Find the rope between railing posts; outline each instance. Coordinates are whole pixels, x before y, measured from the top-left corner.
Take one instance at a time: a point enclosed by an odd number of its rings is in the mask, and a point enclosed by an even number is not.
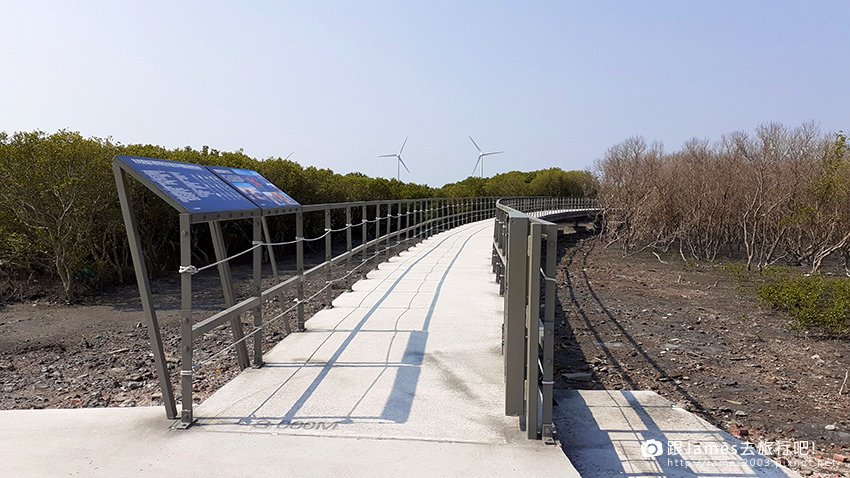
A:
[[[347,225],[341,228],[335,229],[326,229],[326,231],[331,232],[339,232],[344,231],[351,227],[352,226],[351,224],[347,224]]]
[[[263,245],[263,243],[259,241],[254,241],[252,247],[233,255],[215,262],[199,268],[192,265],[185,266],[181,266],[178,271],[179,274],[188,273],[193,275],[221,264],[243,255]]]
[[[202,267],[197,267],[193,265],[183,266],[179,266],[178,273],[181,274],[188,273],[192,275],[199,273],[241,256],[261,246],[277,246],[290,245],[299,242],[309,242],[321,240],[331,233],[344,231],[352,227],[363,225],[364,223],[377,222],[384,219],[394,218],[401,218],[402,214],[393,215],[389,214],[384,218],[377,217],[373,220],[363,219],[360,223],[355,225],[349,224],[342,228],[336,229],[330,229],[326,228],[323,235],[313,238],[296,237],[293,241],[273,242],[253,241],[251,247],[228,257]],[[405,241],[418,237],[421,233],[413,236]],[[422,210],[426,212],[431,210]]]
[[[290,241],[279,242],[273,243],[265,243],[265,242],[261,245],[270,246],[276,246],[289,245],[294,244],[304,239],[302,238],[304,237],[296,237],[294,240]]]

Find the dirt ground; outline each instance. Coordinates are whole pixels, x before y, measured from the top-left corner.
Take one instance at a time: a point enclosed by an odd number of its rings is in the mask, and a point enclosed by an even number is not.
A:
[[[162,399],[157,379],[147,329],[136,285],[115,288],[83,303],[70,306],[44,302],[18,303],[0,308],[0,409],[62,408],[161,405]],[[177,385],[180,365],[179,355],[180,285],[176,273],[174,278],[151,281],[172,383]],[[232,349],[203,367],[195,374],[194,399],[200,403],[240,371]],[[225,308],[217,271],[213,269],[193,276],[193,304],[198,320]],[[203,362],[233,342],[229,326],[220,326],[195,343],[195,363]],[[264,327],[263,350],[268,351],[285,336],[284,320],[288,320],[294,330],[297,315],[293,312]],[[237,300],[249,297],[251,288],[251,266],[246,264],[234,264],[232,269]],[[305,316],[309,317],[328,303],[328,295],[324,292],[305,305]],[[351,284],[386,258],[386,252],[357,269],[348,279]],[[309,297],[326,285],[323,272],[305,284],[305,297]],[[266,321],[280,313],[280,302],[266,303],[263,314]],[[282,303],[288,309],[294,302],[297,293],[294,287],[283,294]],[[331,297],[337,297],[348,286],[340,280],[331,290]],[[246,333],[251,330],[252,316],[249,312],[241,317]],[[332,270],[332,278],[343,277],[348,271],[344,266]],[[264,279],[264,288],[276,283],[269,277]],[[250,352],[254,340],[249,338],[247,344]],[[289,276],[285,270],[281,270],[282,279]]]
[[[814,456],[806,460],[790,459],[789,465],[806,475],[827,476],[850,476],[850,464],[836,464],[834,454],[850,455],[850,383],[840,397],[839,392],[850,364],[850,344],[849,340],[820,338],[792,330],[787,315],[760,307],[755,298],[742,291],[732,273],[715,266],[687,267],[675,257],[664,258],[666,265],[649,253],[626,257],[614,247],[605,249],[604,244],[588,234],[564,235],[559,242],[559,272],[561,312],[556,320],[556,387],[579,389],[650,389],[714,424],[751,442],[814,441],[824,460],[818,465]]]

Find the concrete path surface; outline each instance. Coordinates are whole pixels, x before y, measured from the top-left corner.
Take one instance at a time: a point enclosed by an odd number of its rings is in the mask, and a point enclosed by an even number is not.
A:
[[[779,465],[758,453],[758,444],[747,445],[698,417],[651,391],[617,391],[609,390],[591,391],[557,390],[554,397],[558,404],[554,411],[554,419],[563,450],[584,478],[607,478],[619,476],[662,477],[750,478],[799,477],[796,473]]]
[[[196,408],[197,423],[188,430],[169,429],[160,408],[17,411],[0,412],[0,475],[54,475],[258,476],[362,476],[400,474],[407,476],[579,476],[560,448],[524,439],[515,418],[503,416],[504,391],[501,346],[502,303],[490,269],[493,220],[471,223],[437,235],[391,259],[334,301],[334,308],[320,311],[307,322],[307,332],[289,335],[265,356],[264,368],[245,371]]]
[[[307,331],[288,336],[266,355],[263,368],[244,371],[196,408],[197,423],[187,430],[172,428],[161,407],[8,411],[0,411],[0,476],[324,476],[533,476],[607,478],[617,476],[650,477],[762,477],[795,476],[765,459],[718,452],[723,444],[741,446],[739,441],[650,391],[556,391],[555,422],[562,448],[524,439],[516,418],[504,416],[504,386],[501,344],[503,304],[489,267],[493,225],[490,220],[469,224],[434,236],[383,264],[307,322]],[[653,439],[662,447],[659,456],[643,456],[642,446]],[[671,441],[693,447],[674,455],[669,452]]]

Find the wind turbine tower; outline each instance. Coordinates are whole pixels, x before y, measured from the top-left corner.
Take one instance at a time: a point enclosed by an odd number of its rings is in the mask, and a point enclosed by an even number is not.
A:
[[[477,144],[471,136],[468,136],[478,151],[479,155],[477,161],[473,170],[473,176],[480,162],[481,167],[480,172],[480,177],[483,178],[484,176],[484,157],[491,155],[501,154],[505,151],[484,152]]]

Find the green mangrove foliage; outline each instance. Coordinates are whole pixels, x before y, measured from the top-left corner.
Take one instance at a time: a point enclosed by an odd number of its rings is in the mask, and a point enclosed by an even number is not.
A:
[[[593,180],[587,172],[569,172],[553,169],[529,173],[512,172],[487,179],[472,178],[437,189],[426,185],[400,182],[394,179],[372,178],[359,173],[339,174],[327,169],[304,167],[293,161],[275,158],[260,161],[239,151],[227,152],[206,147],[170,149],[155,145],[135,144],[124,145],[108,139],[82,137],[79,133],[64,130],[51,134],[39,131],[9,134],[0,132],[0,301],[30,296],[45,283],[61,282],[65,298],[70,301],[81,292],[132,279],[132,266],[111,167],[112,158],[119,154],[159,158],[203,164],[255,169],[303,204],[367,200],[407,199],[443,196],[583,195],[592,188]],[[176,212],[135,181],[131,181],[131,195],[144,243],[146,260],[152,274],[158,275],[175,270],[178,252]],[[238,220],[224,224],[224,233],[234,248],[250,243],[248,228]],[[213,251],[205,234],[194,234],[196,254],[209,256]],[[269,221],[275,237],[293,233],[291,221]],[[305,217],[305,234],[321,235],[323,219]]]

